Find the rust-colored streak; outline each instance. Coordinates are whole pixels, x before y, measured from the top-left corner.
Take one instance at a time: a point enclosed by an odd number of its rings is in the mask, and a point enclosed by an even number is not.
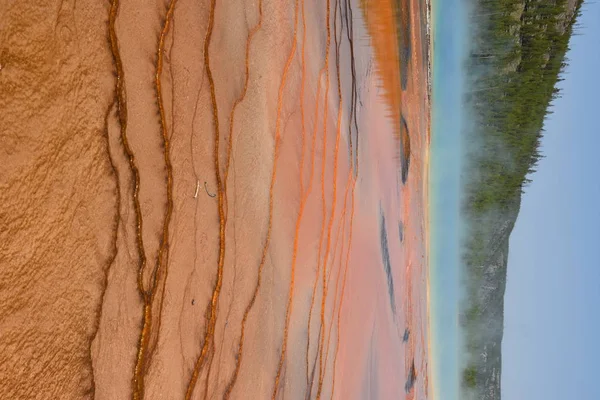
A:
[[[121,138],[124,150],[128,158],[130,169],[133,175],[133,199],[136,218],[136,235],[139,259],[138,264],[137,282],[138,290],[144,301],[143,320],[145,326],[150,317],[150,298],[149,294],[144,287],[143,276],[146,265],[146,258],[142,235],[142,227],[143,223],[139,198],[140,180],[140,175],[139,170],[135,162],[135,157],[129,145],[127,134],[127,106],[124,82],[124,72],[115,29],[115,23],[119,8],[119,0],[112,0],[109,16],[109,35],[113,59],[115,63],[117,76],[115,89],[118,115],[119,119]],[[134,372],[132,394],[133,398],[136,399],[143,397],[143,378],[141,375],[141,366],[143,362],[143,350],[147,342],[147,336],[146,332],[143,328],[140,335],[138,347],[138,353]]]
[[[176,0],[171,0],[167,12],[164,25],[160,35],[158,50],[156,75],[155,76],[156,94],[158,101],[162,136],[163,140],[165,165],[167,173],[167,181],[166,185],[167,191],[167,205],[163,225],[163,233],[161,243],[159,248],[157,265],[154,271],[151,289],[153,293],[157,284],[157,276],[160,268],[167,268],[169,244],[169,225],[173,209],[173,170],[170,158],[170,140],[166,123],[166,119],[161,88],[161,77],[163,65],[164,43],[174,11]]]
[[[288,334],[289,324],[293,308],[293,301],[295,277],[300,228],[303,215],[306,204],[312,190],[312,182],[314,174],[314,152],[312,155],[311,167],[308,186],[305,194],[304,191],[303,178],[304,180],[305,136],[304,109],[303,105],[304,99],[305,69],[305,51],[306,29],[304,9],[304,0],[302,2],[302,17],[303,33],[302,52],[301,56],[302,62],[300,104],[302,133],[301,131],[301,155],[299,173],[301,201],[296,221],[291,266],[285,322],[283,342],[278,365],[276,375],[272,396],[272,400],[275,400],[278,391],[281,374],[287,350]],[[294,41],[296,36],[297,14],[298,0],[295,0],[295,6],[296,12],[294,34]]]
[[[225,230],[224,199],[223,186],[221,178],[219,160],[219,130],[218,111],[217,107],[215,85],[210,66],[210,58],[209,49],[214,23],[214,17],[216,4],[216,0],[211,0],[208,26],[204,46],[204,61],[206,73],[209,82],[213,115],[213,122],[215,131],[214,158],[214,164],[217,186],[219,221],[219,251],[217,273],[216,281],[211,300],[207,309],[206,318],[207,326],[204,337],[204,342],[199,356],[196,361],[186,392],[185,399],[189,400],[192,396],[199,373],[203,365],[213,339],[216,322],[216,316],[217,308],[222,282],[222,274],[225,252]]]
[[[109,33],[113,58],[116,66],[117,73],[115,93],[116,92],[117,111],[119,119],[121,138],[125,152],[134,178],[133,187],[134,185],[133,196],[136,219],[136,235],[139,257],[138,280],[138,287],[140,292],[144,297],[145,293],[142,276],[146,263],[146,258],[142,235],[142,224],[143,224],[139,199],[140,179],[139,170],[135,162],[135,157],[129,145],[127,137],[127,104],[125,90],[124,73],[115,28],[116,17],[119,9],[119,0],[113,0],[111,5],[109,17]]]
[[[152,277],[150,287],[146,289],[143,288],[143,275],[145,262],[138,274],[138,283],[140,286],[144,301],[143,324],[138,343],[136,363],[134,368],[133,385],[133,400],[144,399],[144,376],[146,360],[146,354],[151,332],[152,318],[152,308],[159,271],[164,262],[166,267],[166,261],[168,250],[168,237],[169,233],[168,228],[172,212],[173,205],[172,196],[172,167],[169,154],[170,144],[167,130],[161,90],[161,77],[163,61],[164,43],[166,35],[169,29],[169,22],[172,16],[176,0],[171,0],[165,18],[165,22],[161,31],[157,52],[157,64],[155,77],[156,93],[159,109],[161,129],[164,147],[164,155],[167,174],[167,206],[163,226],[163,235],[159,249],[156,265],[152,273]]]
[[[233,144],[234,120],[236,108],[241,104],[245,97],[248,89],[249,79],[249,63],[250,47],[252,40],[261,27],[263,17],[262,0],[259,0],[258,7],[258,21],[249,32],[247,38],[245,52],[245,73],[244,84],[241,92],[234,102],[230,113],[229,132],[223,180],[223,187],[225,207],[224,215],[225,217],[225,221],[227,221],[229,212],[228,189],[227,191],[229,171],[231,163]],[[212,355],[209,361],[209,366],[205,386],[204,399],[206,399],[208,395],[208,389],[214,356]],[[214,349],[214,342],[211,347]]]
[[[281,112],[283,100],[283,95],[288,73],[296,51],[297,39],[297,24],[298,4],[296,0],[295,11],[295,17],[292,46],[285,65],[279,88],[277,106],[275,135],[275,139],[273,157],[273,167],[269,192],[269,204],[267,233],[258,269],[257,278],[257,282],[252,297],[246,308],[242,319],[241,330],[234,373],[224,392],[223,399],[228,399],[237,380],[243,355],[243,346],[246,323],[250,312],[254,305],[260,288],[263,269],[266,261],[271,236],[274,198],[273,192],[276,179],[278,153],[281,137]]]
[[[155,78],[155,82],[156,94],[158,102],[161,127],[161,131],[163,139],[163,148],[167,178],[166,184],[167,202],[163,224],[162,238],[160,244],[157,259],[157,263],[153,271],[151,291],[151,304],[156,296],[157,285],[160,279],[160,273],[164,274],[162,281],[162,290],[161,290],[158,320],[154,342],[158,341],[158,335],[160,331],[162,308],[168,272],[169,244],[169,227],[173,209],[173,170],[170,158],[170,142],[173,132],[169,134],[166,123],[166,119],[162,94],[161,82],[161,78],[163,66],[165,38],[169,31],[169,27],[174,23],[174,11],[176,0],[172,0],[169,5],[165,18],[165,22],[161,31],[157,55],[157,68]],[[170,53],[172,49],[172,44],[168,55],[170,61]],[[151,347],[149,357],[151,357],[153,349]],[[171,80],[172,78],[172,69],[170,68]]]
[[[173,0],[171,16],[168,7],[165,24],[170,20],[171,42],[167,58],[169,65],[169,73],[171,85],[171,114],[170,116],[171,130],[169,134],[166,125],[166,118],[162,112],[161,126],[163,134],[163,139],[165,162],[165,166],[167,173],[167,207],[163,224],[163,237],[159,251],[158,258],[159,266],[165,266],[158,270],[164,272],[164,278],[156,277],[156,284],[161,283],[158,311],[156,330],[153,340],[149,347],[149,357],[151,358],[158,342],[161,329],[164,302],[169,269],[169,233],[168,229],[170,224],[173,208],[173,171],[170,158],[170,145],[175,129],[174,108],[175,110],[175,82],[172,65],[172,53],[175,41],[175,22],[174,9],[175,5]],[[162,98],[159,101],[160,108],[164,110]],[[157,85],[157,91],[162,96],[162,91],[158,89],[159,85]],[[166,37],[167,31],[163,29]],[[160,63],[162,69],[162,58]],[[167,143],[165,143],[165,139],[168,139]],[[160,53],[166,53],[165,50]]]
[[[117,110],[120,126],[121,139],[134,178],[133,183],[133,196],[136,219],[136,235],[139,259],[138,278],[138,288],[143,297],[145,294],[142,276],[146,261],[146,257],[143,243],[142,232],[142,220],[141,209],[139,199],[140,177],[139,170],[135,162],[135,157],[129,145],[127,134],[127,106],[124,82],[124,73],[115,28],[116,17],[119,9],[119,0],[113,0],[111,4],[109,19],[109,34],[113,58],[116,68],[116,85],[115,90],[116,94]]]
[[[211,342],[211,348],[209,354],[209,365],[207,375],[205,382],[204,393],[204,398],[205,400],[208,398],[208,394],[210,381],[210,376],[212,368],[215,350],[215,344],[214,340],[212,341]]]
[[[234,120],[235,111],[239,105],[244,99],[247,92],[249,81],[249,61],[250,45],[254,36],[262,26],[263,13],[262,6],[262,0],[259,0],[258,5],[258,20],[255,26],[249,31],[247,38],[245,52],[245,79],[243,88],[239,96],[235,101],[232,107],[230,117],[228,144],[223,182],[224,186],[226,209],[226,216],[228,213],[228,208],[227,183],[231,159],[233,142]]]

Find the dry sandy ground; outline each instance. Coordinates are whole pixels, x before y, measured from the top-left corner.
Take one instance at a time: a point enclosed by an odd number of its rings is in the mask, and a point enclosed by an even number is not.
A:
[[[64,1],[0,1],[0,299],[0,399],[214,399],[312,398],[361,399],[426,398],[427,372],[425,187],[429,121],[427,95],[423,1],[405,0],[403,14],[390,2],[343,0],[292,0]],[[407,393],[404,388],[414,361],[417,383]],[[401,60],[402,45],[410,37],[411,57]],[[400,64],[407,80],[398,91]]]

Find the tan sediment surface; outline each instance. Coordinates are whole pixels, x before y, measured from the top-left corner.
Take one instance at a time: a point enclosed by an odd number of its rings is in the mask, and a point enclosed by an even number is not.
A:
[[[119,1],[101,4],[86,1],[6,2],[0,5],[0,152],[3,166],[0,183],[0,398],[192,399],[333,398],[426,398],[425,251],[423,182],[428,121],[426,66],[421,53],[422,2],[411,0],[412,53],[406,90],[385,92],[387,74],[377,58],[378,41],[356,0]],[[401,140],[410,142],[408,179],[402,184],[399,154]],[[399,106],[408,128],[400,140],[390,105]],[[416,386],[406,395],[404,387],[413,358],[418,370]],[[401,341],[406,326],[412,330],[407,345]],[[390,35],[398,28],[392,18],[387,20]]]
[[[0,398],[8,399],[84,398],[92,396],[94,380],[90,357],[90,344],[97,330],[106,276],[113,258],[118,194],[107,146],[105,117],[112,103],[113,83],[110,52],[107,47],[108,8],[97,2],[81,1],[76,9],[68,2],[3,1],[0,5],[0,157],[1,165],[0,182]]]

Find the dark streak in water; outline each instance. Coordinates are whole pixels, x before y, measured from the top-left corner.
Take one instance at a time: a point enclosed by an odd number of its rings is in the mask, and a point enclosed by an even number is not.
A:
[[[411,364],[411,368],[406,382],[405,385],[405,391],[407,394],[410,393],[413,388],[417,378],[416,373],[415,365],[414,363],[414,359],[413,359]]]
[[[393,279],[391,269],[391,264],[388,246],[388,242],[387,233],[385,225],[385,218],[382,209],[380,205],[380,237],[382,260],[387,279],[388,290],[388,294],[390,299],[390,303],[392,311],[395,316],[396,312],[394,289]]]
[[[403,184],[405,184],[407,180],[409,171],[411,148],[410,145],[410,137],[408,128],[407,123],[403,115],[401,118],[401,132],[400,151],[401,173],[401,179]]]
[[[356,71],[354,49],[353,19],[351,2],[349,0],[345,0],[344,5],[345,12],[343,13],[342,26],[346,26],[346,35],[349,43],[350,55],[351,77],[351,86],[350,123],[348,124],[349,144],[349,153],[352,154],[351,161],[355,179],[357,177],[358,171],[358,134],[357,111],[358,94],[357,89]],[[354,143],[355,151],[352,150],[353,142],[353,138],[352,125],[354,125],[355,136]]]
[[[402,243],[404,239],[404,225],[402,221],[400,221],[398,222],[399,234],[399,238]]]

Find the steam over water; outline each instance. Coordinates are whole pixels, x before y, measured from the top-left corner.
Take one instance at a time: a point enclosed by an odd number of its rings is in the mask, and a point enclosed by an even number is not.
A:
[[[461,156],[461,131],[465,117],[462,110],[463,76],[462,62],[465,54],[465,6],[458,0],[434,1],[432,7],[433,17],[433,84],[430,189],[430,306],[433,399],[459,400],[461,362],[460,351],[461,338],[458,321],[458,308],[461,292],[459,288],[460,276],[460,236],[462,229],[459,216]]]

